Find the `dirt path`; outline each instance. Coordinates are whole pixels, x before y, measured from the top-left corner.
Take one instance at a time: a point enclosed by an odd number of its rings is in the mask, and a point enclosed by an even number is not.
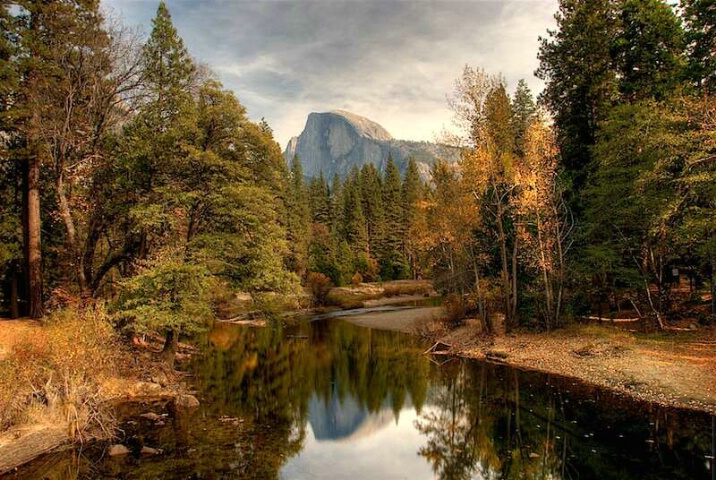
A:
[[[684,332],[644,336],[631,333],[612,326],[581,325],[547,334],[518,333],[489,339],[479,335],[477,326],[469,323],[465,327],[433,336],[452,347],[451,353],[470,358],[486,359],[521,368],[575,378],[635,398],[665,405],[716,413],[716,328],[702,329],[696,332]],[[439,315],[439,308],[417,308],[342,317],[345,320],[370,328],[395,330],[411,333],[430,331],[429,322]]]

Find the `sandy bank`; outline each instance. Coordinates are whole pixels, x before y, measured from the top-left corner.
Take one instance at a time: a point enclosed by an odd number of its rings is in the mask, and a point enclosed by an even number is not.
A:
[[[668,406],[704,411],[716,414],[716,329],[712,328],[692,332],[646,335],[634,334],[614,326],[580,325],[555,332],[538,334],[521,332],[493,338],[486,338],[478,333],[477,327],[469,323],[459,329],[435,335],[436,339],[452,346],[451,353],[468,358],[485,359],[516,367],[579,379],[584,382],[606,388],[627,396]],[[409,332],[426,331],[426,323],[439,315],[439,308],[415,308],[389,312],[340,317],[346,320],[366,327]]]

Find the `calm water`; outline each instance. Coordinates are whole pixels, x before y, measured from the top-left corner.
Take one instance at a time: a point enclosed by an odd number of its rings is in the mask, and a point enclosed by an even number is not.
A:
[[[189,417],[166,417],[160,424],[141,418],[132,417],[124,424],[125,443],[163,448],[163,456],[106,458],[100,449],[49,456],[16,474],[15,478],[59,478],[339,479],[713,479],[714,417],[625,401],[603,391],[553,377],[472,361],[453,360],[439,366],[421,354],[427,347],[413,337],[397,333],[373,331],[332,318],[280,329],[260,329],[222,325],[206,338],[207,353],[190,365],[203,407]],[[166,413],[162,405],[143,405],[124,414],[145,412]]]

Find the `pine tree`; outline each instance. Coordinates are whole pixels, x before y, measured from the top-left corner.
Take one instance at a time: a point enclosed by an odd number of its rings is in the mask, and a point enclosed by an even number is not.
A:
[[[678,18],[671,7],[662,0],[623,0],[621,7],[621,26],[615,47],[617,58],[617,69],[619,73],[619,89],[624,98],[631,101],[651,98],[661,100],[669,96],[683,80],[683,32]]]
[[[330,189],[330,225],[331,233],[337,240],[341,238],[343,221],[344,198],[344,191],[342,181],[337,173],[332,177]]]
[[[520,79],[511,101],[512,111],[512,128],[514,132],[515,140],[515,150],[518,156],[524,156],[525,148],[525,135],[537,111],[534,99],[530,90],[524,79]]]
[[[191,90],[195,83],[196,67],[172,22],[171,16],[163,0],[159,4],[156,14],[152,22],[152,30],[149,38],[143,49],[143,80],[153,113],[157,116],[153,119],[160,133],[167,127],[165,123],[171,121],[182,112],[191,95]]]
[[[366,221],[366,226],[368,238],[369,252],[373,257],[377,256],[384,246],[385,226],[384,210],[380,175],[374,165],[369,163],[362,168],[360,174],[360,182],[362,205]]]
[[[421,179],[415,159],[410,157],[401,189],[401,195],[404,213],[402,230],[404,234],[402,242],[403,248],[403,253],[410,266],[411,274],[415,277],[418,273],[419,238],[421,226],[421,217],[423,214],[422,206],[424,185]]]
[[[310,240],[311,215],[308,198],[308,193],[304,183],[302,166],[298,156],[294,156],[291,166],[290,176],[288,180],[288,196],[286,204],[287,222],[287,236],[291,251],[288,268],[302,276],[306,273],[308,261],[308,251]]]
[[[366,222],[362,204],[362,198],[360,186],[360,174],[356,165],[354,166],[344,185],[343,194],[342,238],[347,241],[355,255],[367,253],[368,247],[368,235],[366,227]]]
[[[681,0],[681,6],[683,10],[683,17],[686,29],[685,40],[688,57],[687,73],[690,78],[695,85],[706,93],[716,93],[716,58],[713,53],[716,49],[716,11],[712,0]]]
[[[3,38],[0,55],[5,57],[0,76],[8,77],[0,93],[8,109],[2,116],[12,120],[12,156],[22,164],[24,183],[23,221],[26,283],[30,315],[37,318],[43,315],[42,299],[44,282],[47,276],[43,275],[41,203],[49,201],[53,193],[59,208],[59,217],[66,227],[65,240],[68,248],[62,249],[65,269],[76,273],[83,291],[82,268],[66,268],[80,265],[74,224],[67,194],[67,162],[82,163],[97,156],[95,149],[104,130],[102,120],[108,115],[105,109],[99,119],[97,109],[106,107],[100,96],[105,94],[104,83],[109,81],[111,67],[106,50],[110,38],[103,29],[98,1],[39,2],[23,1],[14,3],[18,14],[12,14],[6,4],[2,5]],[[53,222],[45,222],[46,241],[59,243],[62,233],[49,229]],[[42,188],[44,174],[52,181],[54,189]]]
[[[312,177],[308,187],[308,195],[311,214],[311,222],[328,226],[330,223],[330,198],[328,186],[322,172],[316,177]]]
[[[389,280],[407,275],[407,266],[403,256],[404,222],[404,204],[401,193],[401,179],[399,171],[392,157],[388,156],[383,183],[383,201],[385,212],[386,231],[385,240],[385,248],[380,260],[381,270]]]
[[[548,36],[540,39],[539,59],[540,65],[535,75],[546,82],[541,99],[554,116],[562,162],[574,191],[579,192],[586,183],[592,157],[590,150],[595,143],[597,126],[606,117],[606,111],[618,97],[618,85],[615,67],[614,50],[618,29],[617,0],[560,0],[559,9],[555,16],[558,29],[548,31]]]

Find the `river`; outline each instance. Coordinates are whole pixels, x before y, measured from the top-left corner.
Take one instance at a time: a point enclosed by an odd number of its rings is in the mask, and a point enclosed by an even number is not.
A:
[[[171,416],[160,403],[124,407],[123,441],[132,447],[144,445],[162,449],[162,455],[110,457],[99,447],[45,456],[9,478],[224,479],[515,479],[716,479],[713,460],[716,438],[714,416],[670,409],[621,398],[603,390],[561,378],[478,361],[422,356],[427,346],[413,335],[362,328],[339,319],[321,319],[279,328],[256,328],[221,324],[205,338],[205,355],[196,357],[188,367],[202,407],[190,415]],[[164,416],[153,420],[136,416],[150,411]]]

